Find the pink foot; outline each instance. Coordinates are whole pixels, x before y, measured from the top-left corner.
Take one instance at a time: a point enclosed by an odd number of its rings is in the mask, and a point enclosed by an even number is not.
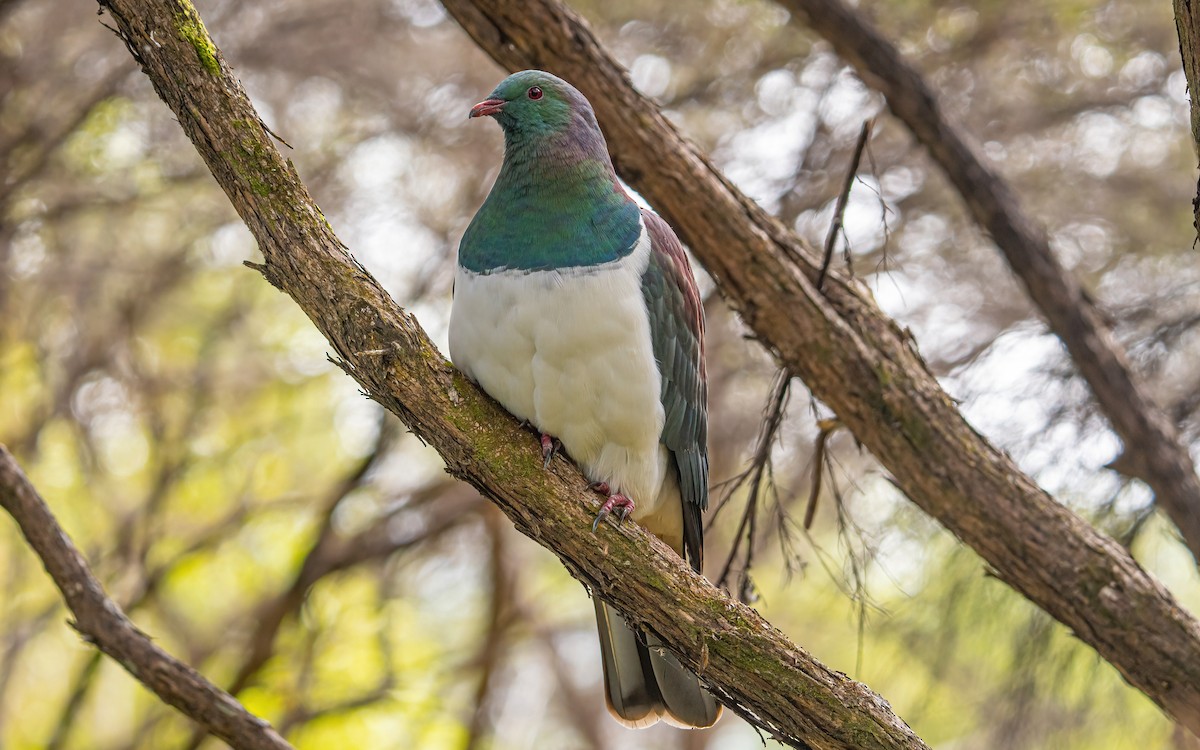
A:
[[[543,468],[547,470],[556,452],[561,446],[561,442],[557,439],[543,432],[540,437],[543,459]]]
[[[600,524],[615,508],[618,524],[624,521],[632,512],[634,508],[634,502],[629,498],[621,494],[610,494],[602,505],[593,523],[592,530],[594,534]],[[607,483],[597,482],[590,486],[598,491],[608,492]]]

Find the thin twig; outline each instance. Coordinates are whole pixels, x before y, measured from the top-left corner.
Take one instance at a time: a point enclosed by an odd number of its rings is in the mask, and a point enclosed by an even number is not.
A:
[[[835,206],[833,219],[825,243],[822,263],[816,284],[818,291],[822,288],[831,260],[836,238],[842,231],[844,224],[844,213],[848,202],[849,194],[857,174],[863,152],[869,138],[873,120],[865,120],[862,125],[843,184],[842,188]],[[849,248],[847,243],[847,256],[849,256]]]
[[[750,464],[745,470],[726,485],[725,496],[709,518],[709,525],[739,489],[748,484],[747,503],[737,528],[730,551],[716,582],[717,586],[726,588],[744,541],[745,547],[740,566],[738,591],[739,599],[747,603],[754,598],[749,573],[754,558],[759,498],[764,487],[774,488],[771,466],[771,452],[781,425],[790,390],[791,376],[782,368],[776,374],[770,395],[763,413],[763,420]]]
[[[818,421],[818,433],[813,456],[813,471],[809,497],[803,522],[803,529],[807,531],[811,530],[817,508],[820,491],[823,483],[825,465],[828,461],[827,443],[830,436],[842,424],[836,419],[824,419]]]

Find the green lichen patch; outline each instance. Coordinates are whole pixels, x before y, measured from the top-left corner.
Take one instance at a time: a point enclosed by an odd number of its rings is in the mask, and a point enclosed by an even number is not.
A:
[[[275,160],[264,144],[260,136],[261,127],[254,123],[240,119],[234,119],[231,124],[243,135],[238,139],[236,152],[230,154],[229,162],[234,171],[250,188],[255,195],[266,197],[272,193],[272,185],[266,180],[276,173]]]
[[[449,421],[461,432],[471,435],[474,459],[487,467],[508,486],[533,486],[542,482],[542,467],[536,458],[529,460],[514,442],[517,438],[511,431],[495,428],[479,429],[479,425],[489,425],[495,421],[496,405],[486,400],[461,372],[456,370],[453,375],[453,387],[458,399],[448,414]]]
[[[190,43],[195,51],[202,66],[209,73],[215,76],[219,76],[221,72],[220,66],[217,56],[217,49],[213,43],[202,21],[192,5],[188,3],[183,3],[183,10],[175,16],[176,27],[182,37]]]

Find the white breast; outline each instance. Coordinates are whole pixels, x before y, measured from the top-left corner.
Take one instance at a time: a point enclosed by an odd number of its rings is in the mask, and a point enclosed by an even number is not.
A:
[[[635,501],[635,520],[657,511],[666,478],[667,453],[659,442],[664,418],[660,397],[660,374],[653,354],[649,322],[639,282],[649,259],[650,239],[644,228],[633,253],[617,261],[589,268],[558,271],[500,271],[482,275],[458,267],[449,333],[450,356],[456,365],[514,414],[562,441],[564,447],[591,480],[607,482],[612,490],[625,493]]]

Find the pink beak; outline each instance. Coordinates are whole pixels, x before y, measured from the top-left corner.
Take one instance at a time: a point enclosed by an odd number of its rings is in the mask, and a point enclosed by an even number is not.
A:
[[[490,98],[476,104],[470,109],[468,119],[483,116],[492,116],[502,111],[506,102],[501,99]]]

